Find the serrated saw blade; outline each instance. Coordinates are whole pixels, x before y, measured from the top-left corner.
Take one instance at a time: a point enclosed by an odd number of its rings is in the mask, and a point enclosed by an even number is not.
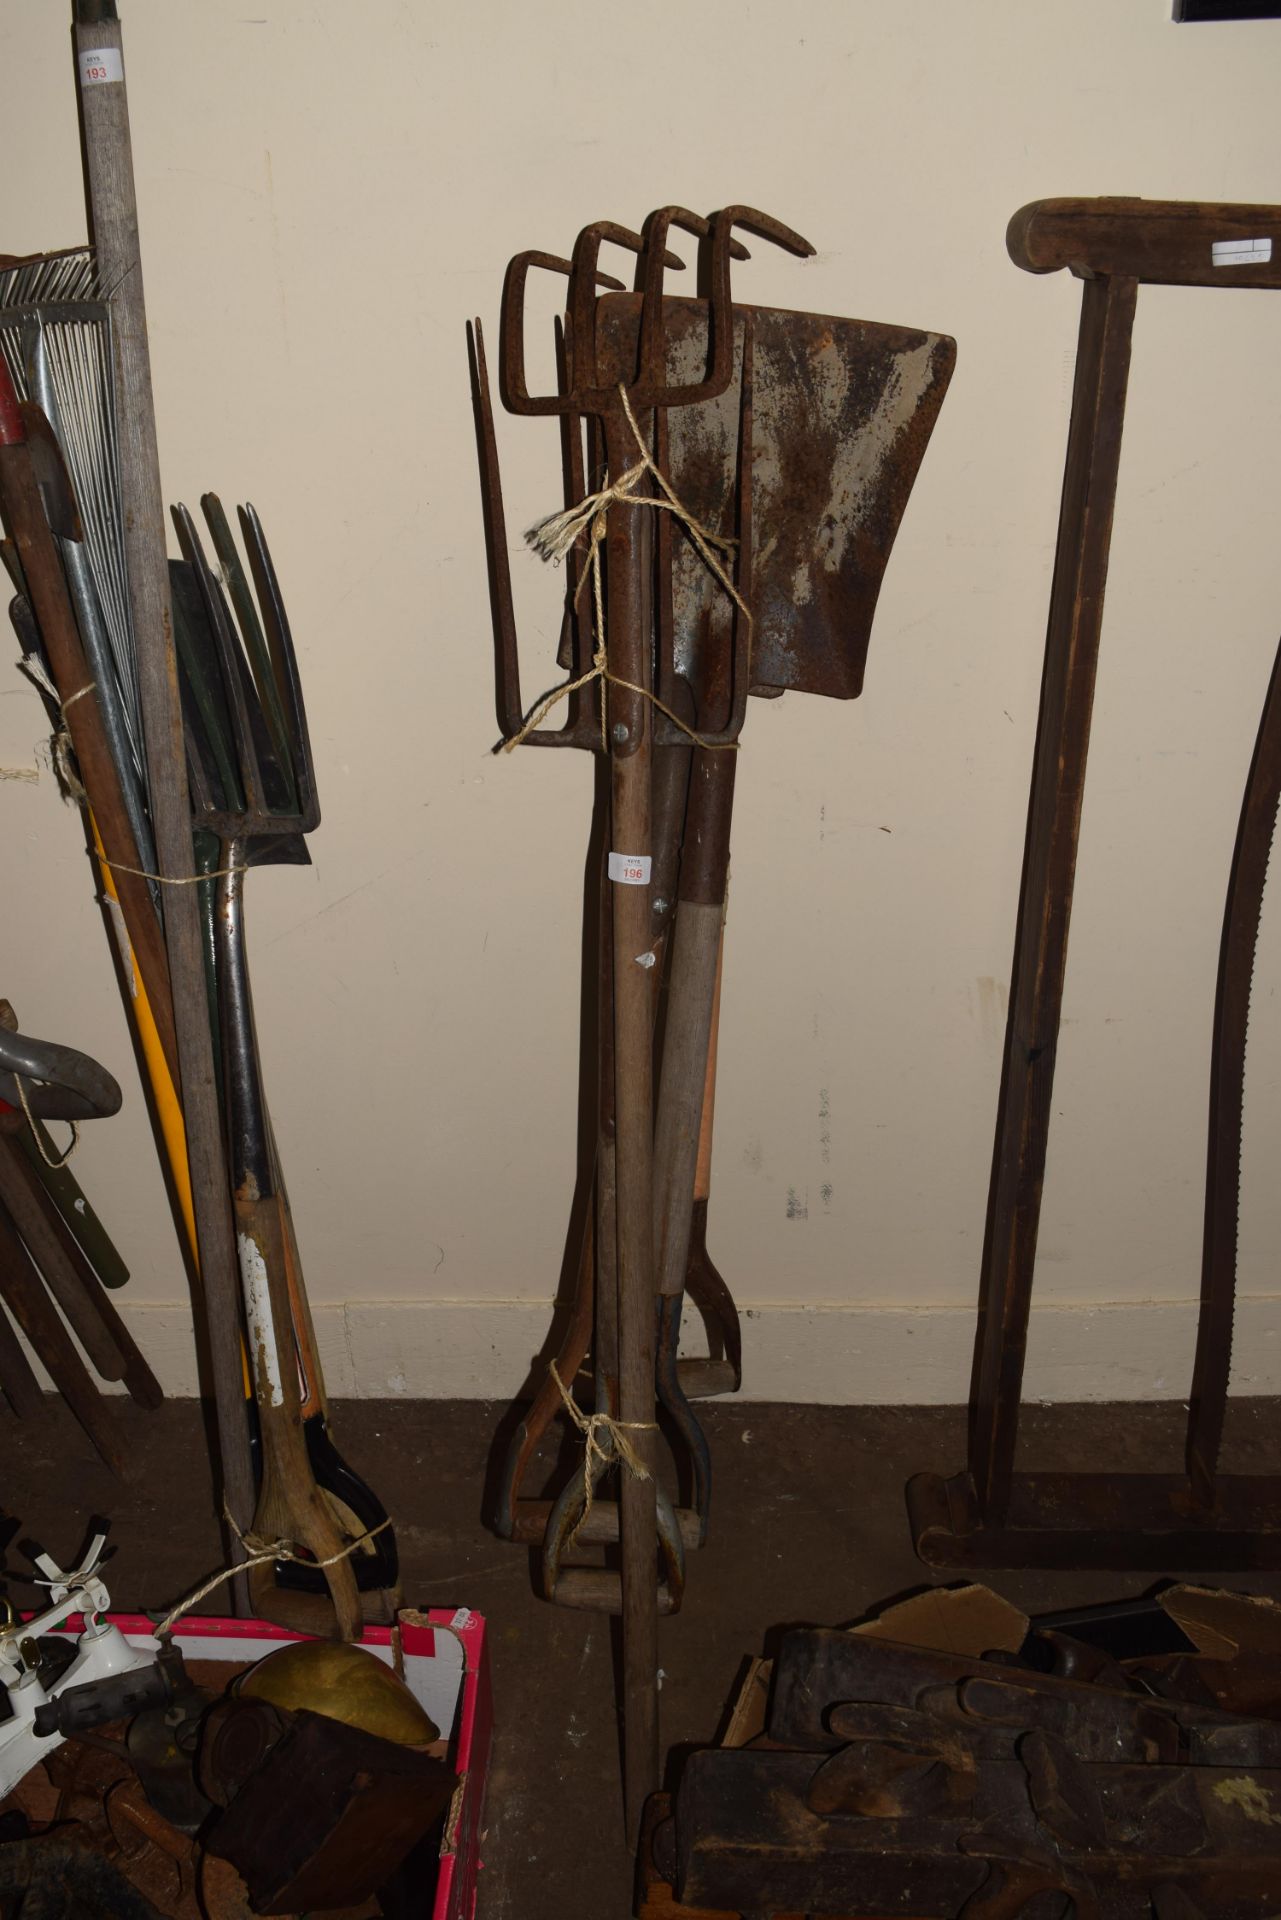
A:
[[[1203,1506],[1212,1506],[1230,1380],[1236,1280],[1245,1059],[1250,1001],[1264,893],[1281,792],[1281,649],[1279,645],[1266,695],[1243,800],[1229,878],[1219,962],[1213,1030],[1201,1297],[1187,1436],[1186,1464],[1194,1496]]]

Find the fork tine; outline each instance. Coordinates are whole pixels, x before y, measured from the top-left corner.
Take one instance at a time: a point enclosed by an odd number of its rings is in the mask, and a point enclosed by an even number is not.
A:
[[[738,464],[738,489],[734,583],[741,601],[749,608],[753,606],[753,541],[754,323],[750,307],[745,310],[741,371]],[[732,614],[733,629],[731,707],[726,730],[730,738],[739,738],[744,723],[751,680],[751,621],[736,602]]]
[[[564,395],[531,396],[527,388],[524,356],[525,294],[529,271],[533,268],[572,277],[572,262],[540,250],[527,250],[512,258],[505,275],[500,308],[499,388],[506,410],[519,415],[561,413],[567,410]],[[596,283],[610,290],[622,290],[622,283],[608,274],[596,273]]]
[[[519,732],[523,719],[520,696],[519,660],[504,507],[496,437],[481,322],[478,317],[468,329],[469,362],[482,497],[482,506],[495,648],[497,721],[502,738],[510,739]]]
[[[569,305],[570,327],[576,381],[595,388],[600,382],[595,335],[597,264],[601,244],[608,242],[643,256],[648,248],[645,237],[610,221],[598,221],[584,228],[577,237],[573,251]],[[660,245],[656,250],[660,267],[683,270],[683,261]]]
[[[229,710],[247,816],[263,817],[267,812],[262,769],[245,684],[247,673],[218,581],[210,569],[190,511],[181,502],[172,509],[180,548],[198,583],[216,645]],[[253,832],[252,817],[244,830]]]
[[[244,801],[231,743],[231,723],[222,686],[222,676],[199,588],[190,565],[184,561],[170,561],[169,567],[176,646],[180,668],[189,766],[194,766],[191,781],[193,803],[203,814],[233,813],[243,809]]]
[[[276,760],[289,793],[291,807],[296,805],[291,744],[283,704],[280,663],[272,657],[255,607],[253,595],[219,496],[211,492],[201,496],[201,503],[239,627],[242,648],[251,673]]]
[[[653,210],[647,217],[643,227],[644,251],[638,266],[637,288],[643,295],[639,356],[640,380],[655,389],[661,386],[665,375],[662,338],[662,299],[667,236],[673,224],[701,240],[711,233],[711,221],[677,204]],[[751,258],[747,248],[731,237],[730,252],[732,259],[745,260]]]
[[[590,622],[580,599],[583,562],[581,547],[576,543],[565,556],[566,586],[566,612],[573,636],[569,663],[576,676],[587,670],[591,652]],[[569,509],[585,498],[587,490],[583,435],[584,422],[581,415],[568,413],[562,416],[562,463],[565,507]],[[563,321],[555,322],[555,337],[560,388],[567,394],[572,392],[574,379],[572,349]],[[572,697],[575,707],[582,705],[581,693]]]
[[[295,648],[276,572],[257,512],[249,502],[238,511],[264,623],[275,655],[281,662],[295,782],[298,796],[301,832],[310,832],[319,822],[320,812],[314,777],[314,764]]]

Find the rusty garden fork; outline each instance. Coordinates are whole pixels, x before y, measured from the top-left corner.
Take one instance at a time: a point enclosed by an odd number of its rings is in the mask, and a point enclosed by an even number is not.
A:
[[[682,1594],[684,1546],[701,1544],[707,1527],[710,1463],[706,1443],[686,1396],[737,1385],[737,1327],[737,1315],[727,1289],[701,1253],[701,1242],[688,1262],[695,1296],[707,1318],[710,1359],[680,1361],[676,1349],[680,1299],[665,1303],[661,1329],[660,1398],[673,1417],[692,1462],[694,1509],[675,1509],[660,1487],[657,1496],[660,1548],[664,1559],[659,1611],[678,1611]],[[599,1606],[601,1581],[561,1582],[562,1566],[577,1541],[617,1541],[618,1513],[613,1503],[596,1501],[587,1515],[584,1480],[576,1475],[556,1502],[521,1498],[520,1485],[539,1444],[563,1404],[550,1372],[512,1439],[500,1486],[495,1525],[503,1537],[542,1544],[543,1588],[548,1600]],[[572,1313],[557,1358],[560,1377],[571,1384],[593,1347],[595,1408],[617,1416],[617,1336],[608,1296],[612,1289],[612,1232],[595,1231],[591,1207],[580,1199],[581,1239]],[[676,894],[676,869],[690,773],[691,739],[670,721],[657,738],[653,780],[653,840],[650,948],[658,957],[650,972],[654,1011]],[[641,237],[602,223],[579,238],[577,272],[610,289],[618,284],[595,268],[596,252],[603,238],[638,249],[637,292],[651,291],[646,311],[660,313],[668,234],[674,224],[708,242],[712,223],[687,209],[673,205],[650,214]],[[483,350],[474,339],[472,368],[492,581],[500,570],[506,579],[505,526]],[[613,1151],[613,1063],[608,1044],[600,1050],[594,1178],[596,1216],[612,1217]],[[500,692],[499,721],[514,738],[523,715],[515,673],[515,626],[509,603],[498,597],[494,608]],[[570,550],[567,608],[572,644],[561,649],[560,661],[578,680],[591,663],[591,628],[577,552]],[[535,730],[535,743],[603,748],[597,690],[591,684],[577,688],[567,727]],[[581,418],[562,415],[566,505],[578,504],[588,493]],[[671,660],[670,515],[658,515],[659,655]],[[575,265],[542,253],[529,253],[508,269],[511,282],[531,264],[574,275]],[[561,391],[571,391],[572,344],[559,331]],[[672,676],[662,682],[666,705],[688,698],[688,692]],[[598,978],[597,1006],[610,1004],[607,967]],[[747,249],[731,237],[730,258],[749,259]],[[664,1192],[656,1187],[656,1206],[662,1211]]]
[[[610,821],[616,1160],[615,1205],[619,1354],[618,1426],[628,1432],[642,1471],[624,1473],[620,1496],[625,1798],[629,1834],[637,1830],[643,1800],[658,1779],[656,1529],[654,1450],[655,1299],[652,1221],[653,1120],[650,909],[654,530],[651,515],[616,497],[608,506],[604,539],[606,628],[609,652],[603,705],[611,770]],[[667,378],[661,306],[664,253],[654,244],[644,295],[638,364],[632,379],[613,386],[600,375],[596,334],[596,264],[602,242],[626,232],[601,222],[582,231],[570,266],[569,390],[549,395],[531,395],[525,377],[523,328],[528,256],[513,261],[504,288],[501,329],[501,393],[507,409],[518,416],[587,416],[597,423],[613,483],[635,467],[649,414],[717,399],[730,384],[734,362],[729,248],[737,225],[802,256],[812,251],[798,234],[750,208],[730,207],[712,217],[709,251],[709,361],[703,379],[673,386]],[[637,501],[648,497],[648,475],[633,488]]]

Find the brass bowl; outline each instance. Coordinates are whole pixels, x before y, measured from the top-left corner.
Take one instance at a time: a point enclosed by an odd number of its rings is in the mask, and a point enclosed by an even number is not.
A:
[[[440,1732],[403,1681],[372,1653],[351,1644],[311,1640],[289,1643],[266,1656],[242,1675],[235,1690],[241,1695],[267,1701],[281,1709],[295,1710],[304,1708],[402,1745],[420,1746],[432,1743]]]

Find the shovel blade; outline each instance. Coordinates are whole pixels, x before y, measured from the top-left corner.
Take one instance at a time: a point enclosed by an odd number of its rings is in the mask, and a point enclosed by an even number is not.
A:
[[[875,606],[893,543],[955,365],[955,341],[943,335],[877,323],[753,307],[752,535],[752,688],[762,694],[792,689],[846,700],[861,693]],[[745,308],[735,306],[734,378],[720,399],[667,412],[668,476],[681,501],[703,526],[726,538],[734,537]],[[733,605],[687,538],[673,539],[673,608],[676,670],[697,680],[696,657],[730,656]],[[706,302],[670,298],[663,303],[669,380],[696,378],[708,355]],[[599,336],[610,373],[626,380],[636,355],[640,296],[606,294],[598,303]]]

